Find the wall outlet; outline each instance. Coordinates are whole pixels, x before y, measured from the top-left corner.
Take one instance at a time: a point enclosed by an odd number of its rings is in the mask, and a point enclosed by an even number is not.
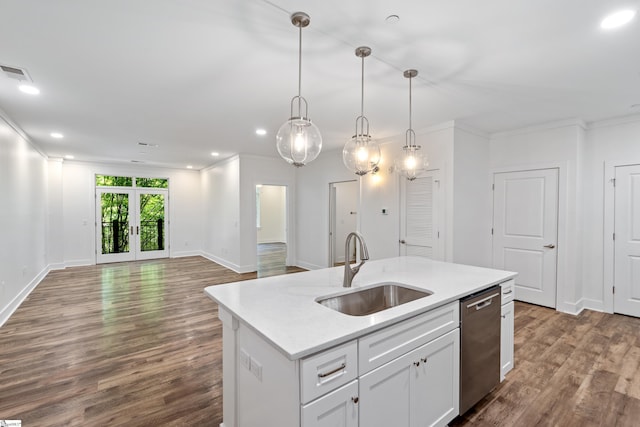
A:
[[[262,381],[262,366],[258,361],[253,358],[251,358],[251,365],[250,369],[252,373],[256,376],[258,380]]]
[[[239,354],[240,364],[246,368],[247,370],[251,370],[251,358],[249,354],[242,348],[241,347]]]

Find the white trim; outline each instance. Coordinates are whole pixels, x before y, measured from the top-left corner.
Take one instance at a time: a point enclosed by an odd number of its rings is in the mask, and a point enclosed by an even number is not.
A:
[[[2,327],[30,294],[48,274],[50,270],[50,266],[47,266],[30,281],[7,305],[0,310],[0,327]]]
[[[605,312],[603,302],[601,301],[588,298],[583,298],[582,301],[585,310],[586,309],[602,312]]]
[[[195,256],[202,256],[202,252],[197,250],[193,251],[178,251],[171,253],[170,259],[171,258],[181,258]]]
[[[296,267],[302,268],[308,270],[315,270],[327,268],[328,267],[324,266],[308,263],[303,261],[299,261],[296,263]]]
[[[78,260],[64,261],[65,268],[73,267],[86,266],[96,265],[95,260],[96,259],[80,259]]]
[[[588,130],[621,125],[632,123],[640,122],[640,114],[634,114],[630,115],[616,117],[587,123]]]
[[[509,131],[497,132],[490,135],[491,139],[498,137],[505,137],[525,134],[567,127],[576,126],[580,127],[585,130],[588,128],[586,124],[583,120],[576,118],[568,119],[550,122]]]
[[[200,255],[209,260],[221,265],[226,268],[230,269],[239,274],[252,272],[256,271],[256,266],[239,266],[224,259],[218,257],[212,254],[202,251]]]
[[[566,303],[565,306],[565,310],[562,311],[565,313],[570,314],[576,316],[580,314],[585,308],[584,302],[583,298],[574,303]]]
[[[492,168],[491,173],[491,183],[495,182],[493,177],[497,173],[516,172],[549,169],[558,169],[558,202],[557,247],[556,292],[556,301],[555,306],[556,310],[569,313],[575,313],[581,302],[572,302],[564,301],[567,275],[569,275],[570,269],[567,252],[569,239],[568,232],[568,205],[569,201],[568,196],[568,161],[556,162],[527,165]]]
[[[23,139],[35,150],[45,159],[48,159],[48,157],[42,149],[36,144],[33,141],[18,125],[18,124],[11,119],[4,110],[0,109],[0,118],[9,126]]]

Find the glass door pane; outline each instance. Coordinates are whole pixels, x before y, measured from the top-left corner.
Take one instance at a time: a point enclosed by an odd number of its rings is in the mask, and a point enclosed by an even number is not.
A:
[[[168,257],[167,215],[168,210],[167,205],[167,192],[162,190],[137,190],[138,209],[137,213],[139,220],[139,226],[136,230],[138,240],[137,253],[137,259],[144,259],[164,257]]]
[[[115,189],[111,190],[101,189],[96,193],[97,209],[97,263],[126,261],[134,259],[134,254],[131,250],[132,239],[133,221],[130,210],[130,201],[132,194],[132,190],[122,189],[123,190]]]

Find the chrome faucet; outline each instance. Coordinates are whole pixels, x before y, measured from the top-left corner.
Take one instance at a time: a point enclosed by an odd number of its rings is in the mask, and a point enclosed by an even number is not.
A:
[[[347,235],[345,243],[345,266],[343,282],[343,287],[351,287],[353,279],[367,259],[368,261],[369,256],[367,247],[363,237],[359,232],[352,232]],[[360,243],[360,263],[352,268],[350,265],[349,249],[351,238],[355,238]]]

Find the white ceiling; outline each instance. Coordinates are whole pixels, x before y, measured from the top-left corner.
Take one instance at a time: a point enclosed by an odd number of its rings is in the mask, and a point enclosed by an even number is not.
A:
[[[101,1],[63,0],[0,0],[0,64],[25,68],[41,91],[39,96],[28,96],[16,90],[16,81],[0,75],[0,107],[50,157],[73,154],[77,160],[121,162],[140,161],[153,165],[199,169],[239,152],[276,156],[275,133],[289,115],[289,101],[297,92],[298,31],[289,20],[290,13],[300,10],[311,15],[311,25],[303,30],[302,94],[309,101],[309,115],[322,131],[325,151],[341,147],[353,133],[360,105],[360,60],[353,52],[359,45],[369,45],[374,53],[365,61],[365,110],[374,138],[402,143],[408,123],[408,82],[401,72],[412,67],[420,70],[413,86],[413,128],[417,131],[453,119],[489,133],[568,118],[578,118],[587,121],[640,113],[640,75],[640,18],[619,29],[606,32],[598,26],[604,15],[623,8],[638,9],[640,0],[485,0],[304,1],[300,0],[119,0]],[[384,22],[391,13],[401,17],[397,24]],[[55,130],[66,136],[56,141],[48,135]],[[259,126],[269,131],[263,138],[254,133]],[[141,148],[138,143],[158,144],[157,148]],[[217,160],[209,155],[214,150],[221,154]]]

